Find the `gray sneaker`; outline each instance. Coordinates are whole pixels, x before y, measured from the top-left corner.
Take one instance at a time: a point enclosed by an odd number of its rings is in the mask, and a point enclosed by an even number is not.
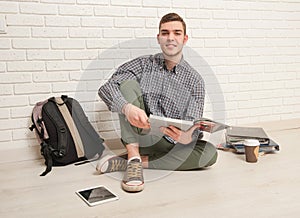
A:
[[[113,155],[108,155],[104,157],[98,162],[96,169],[101,173],[108,173],[118,171],[125,171],[127,167],[127,160],[121,157]]]
[[[139,192],[143,190],[144,188],[144,183],[143,172],[142,163],[138,160],[134,159],[128,163],[127,167],[122,183],[122,187],[125,191],[130,192]]]

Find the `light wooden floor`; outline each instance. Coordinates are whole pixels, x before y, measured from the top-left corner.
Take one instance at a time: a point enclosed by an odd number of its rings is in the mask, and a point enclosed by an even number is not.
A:
[[[24,161],[0,164],[1,176],[0,180],[1,190],[0,217],[6,218],[13,217],[44,218],[55,217],[78,217],[83,218],[106,217],[206,217],[227,217],[231,218],[238,217],[299,217],[300,211],[300,120],[261,124],[270,136],[281,145],[280,153],[260,156],[258,164],[245,163],[243,155],[237,155],[230,152],[219,151],[219,158],[216,165],[206,170],[198,171],[176,172],[145,170],[146,183],[144,192],[133,194],[126,193],[120,189],[120,182],[117,178],[121,177],[120,173],[101,175],[96,175],[93,164],[88,164],[77,167],[72,165],[61,168],[54,168],[52,172],[44,178],[38,176],[45,169],[42,161]],[[119,200],[94,207],[89,207],[75,194],[75,190],[98,185],[105,185],[117,194],[120,198]]]

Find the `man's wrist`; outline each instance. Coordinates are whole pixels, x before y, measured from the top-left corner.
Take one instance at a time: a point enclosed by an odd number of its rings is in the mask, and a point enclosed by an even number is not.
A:
[[[125,103],[123,107],[122,106],[122,111],[121,109],[122,114],[126,115],[126,107],[127,109],[130,103]]]

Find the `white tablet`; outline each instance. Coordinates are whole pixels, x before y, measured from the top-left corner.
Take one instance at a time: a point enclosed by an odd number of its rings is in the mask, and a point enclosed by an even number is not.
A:
[[[93,187],[76,191],[76,194],[84,200],[89,206],[93,206],[108,202],[120,199],[116,195],[107,188],[104,186],[96,186],[98,187]]]
[[[150,114],[149,119],[149,120],[151,127],[151,131],[158,131],[159,133],[159,128],[163,126],[163,127],[174,126],[184,131],[186,131],[194,125],[194,122],[192,121],[183,120],[170,118],[157,116],[155,115]]]

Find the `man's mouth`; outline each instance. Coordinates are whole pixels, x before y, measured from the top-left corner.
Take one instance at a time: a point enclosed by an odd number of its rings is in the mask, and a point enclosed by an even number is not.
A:
[[[172,44],[166,44],[166,47],[172,48],[177,46],[173,44]]]

